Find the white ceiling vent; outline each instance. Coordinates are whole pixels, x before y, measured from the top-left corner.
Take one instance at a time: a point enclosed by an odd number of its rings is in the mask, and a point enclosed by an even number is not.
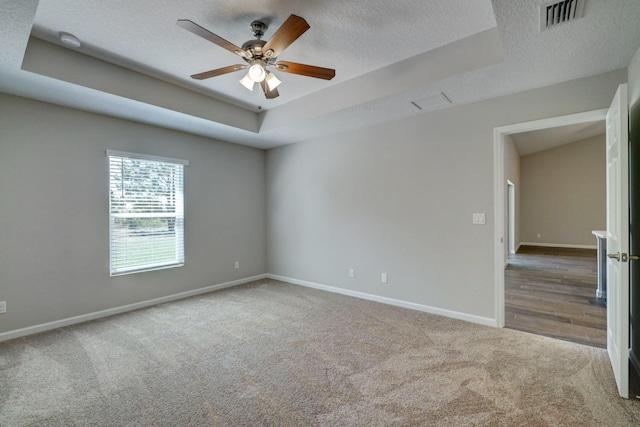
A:
[[[540,10],[540,26],[542,31],[555,27],[559,25],[582,17],[583,15],[584,4],[585,0],[561,0],[541,5]]]

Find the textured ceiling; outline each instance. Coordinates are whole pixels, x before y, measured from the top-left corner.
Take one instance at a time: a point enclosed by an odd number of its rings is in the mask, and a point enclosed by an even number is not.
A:
[[[511,134],[513,141],[520,156],[524,156],[579,141],[598,136],[602,136],[604,141],[606,130],[606,123],[603,119],[599,121],[588,122],[533,131]]]
[[[640,42],[640,1],[620,0],[586,0],[584,18],[540,33],[538,11],[544,0],[410,0],[304,1],[187,0],[179,2],[167,0],[105,0],[98,2],[67,0],[0,0],[0,34],[4,43],[0,55],[0,91],[261,148],[324,137],[339,132],[412,115],[429,114],[412,106],[410,102],[443,92],[452,102],[447,108],[627,67]],[[237,45],[253,37],[247,25],[254,19],[264,19],[270,26],[263,38],[268,39],[291,13],[306,18],[311,28],[281,54],[279,59],[335,68],[336,76],[331,82],[283,73],[277,75],[283,82],[277,100],[265,100],[260,91],[249,92],[237,82],[243,73],[235,73],[199,82],[188,78],[191,74],[240,62],[236,56],[176,26],[176,19],[190,19]],[[60,30],[75,34],[84,44],[76,51],[54,45]]]
[[[41,0],[34,21],[34,35],[55,41],[60,30],[71,33],[80,39],[85,46],[81,51],[124,60],[152,72],[158,72],[175,82],[183,82],[208,93],[250,108],[260,105],[265,109],[273,108],[316,91],[496,26],[490,1],[448,0],[444,2],[417,0],[403,0],[399,8],[398,3],[384,0],[348,1],[317,0],[313,1],[277,0],[258,2],[254,0],[181,0],[103,0],[96,2],[81,0]],[[311,28],[281,54],[279,59],[337,69],[336,77],[330,82],[278,72],[278,77],[283,81],[278,99],[268,100],[258,91],[250,92],[237,82],[245,73],[239,72],[201,81],[189,79],[192,74],[243,62],[239,57],[175,25],[177,19],[189,19],[238,46],[254,37],[248,25],[254,20],[262,20],[270,25],[263,39],[268,40],[290,14],[296,14],[306,19]]]

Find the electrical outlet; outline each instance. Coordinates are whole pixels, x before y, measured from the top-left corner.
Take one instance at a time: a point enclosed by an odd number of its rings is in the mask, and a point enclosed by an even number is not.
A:
[[[387,283],[388,280],[387,273],[382,273],[381,278],[382,283]]]
[[[6,301],[0,301],[0,313],[6,313],[6,309],[7,305]]]
[[[240,267],[240,263],[239,261],[235,261],[234,267],[235,269],[239,269]]]
[[[349,268],[349,277],[354,278],[355,276],[355,271],[352,267],[350,270]]]

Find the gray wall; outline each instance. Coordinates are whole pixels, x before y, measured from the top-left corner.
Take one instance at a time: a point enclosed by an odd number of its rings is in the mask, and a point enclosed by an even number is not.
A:
[[[520,157],[513,141],[510,135],[505,135],[505,149],[504,153],[505,161],[505,180],[509,180],[514,184],[515,190],[515,249],[517,252],[520,242],[521,215],[520,208],[521,198]],[[505,181],[505,210],[504,223],[505,227],[504,236],[504,243],[505,263],[508,258],[508,229],[509,224],[508,217],[508,196],[507,198],[508,187]]]
[[[269,150],[267,154],[269,271],[273,274],[494,319],[494,186],[493,127],[608,107],[619,84],[626,81],[627,70],[614,72],[459,107],[451,108],[354,131],[327,139],[315,140]],[[472,225],[473,212],[486,212],[487,225]],[[388,273],[389,284],[381,284],[380,275]],[[355,279],[348,276],[348,268],[355,268]]]
[[[493,232],[493,127],[607,107],[619,83],[627,79],[626,69],[621,71],[404,119],[339,135],[327,140],[315,140],[271,150],[265,155],[263,151],[0,94],[0,298],[8,302],[8,312],[0,318],[0,333],[222,283],[266,272],[488,318],[494,317]],[[187,159],[192,163],[186,170],[186,266],[179,268],[110,278],[108,268],[108,217],[106,148]],[[474,227],[471,222],[473,212],[486,212],[487,225]],[[380,284],[380,273],[389,274],[389,284]],[[356,278],[348,278],[348,268],[356,269]],[[241,270],[233,270],[233,261],[240,260]]]
[[[196,289],[264,273],[266,269],[265,156],[263,151],[24,99],[0,94],[0,300],[7,300],[7,313],[0,316],[0,333],[21,328]],[[185,267],[109,278],[108,207],[108,177],[106,148],[190,160],[190,165],[185,170]],[[240,260],[241,269],[235,271],[233,263]]]
[[[606,230],[606,135],[600,135],[595,137],[521,157],[521,208],[521,235],[522,243],[580,246],[591,246],[595,248],[596,242],[591,230]]]

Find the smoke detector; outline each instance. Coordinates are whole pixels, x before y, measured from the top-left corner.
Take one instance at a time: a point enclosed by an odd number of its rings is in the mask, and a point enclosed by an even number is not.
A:
[[[62,44],[63,44],[70,47],[77,48],[81,47],[81,43],[79,39],[75,36],[69,33],[64,32],[60,32],[59,34],[59,38]]]

